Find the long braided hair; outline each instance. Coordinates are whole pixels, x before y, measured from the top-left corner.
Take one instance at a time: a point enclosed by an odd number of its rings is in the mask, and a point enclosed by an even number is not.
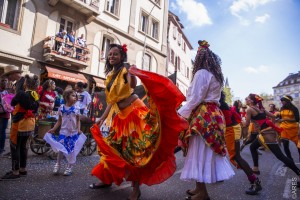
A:
[[[194,78],[194,76],[198,70],[203,69],[205,69],[213,74],[217,80],[221,85],[222,87],[224,84],[224,77],[221,68],[221,60],[219,56],[212,52],[209,48],[210,45],[204,40],[199,40],[198,42],[199,46],[195,60],[194,67],[192,73],[192,78]]]

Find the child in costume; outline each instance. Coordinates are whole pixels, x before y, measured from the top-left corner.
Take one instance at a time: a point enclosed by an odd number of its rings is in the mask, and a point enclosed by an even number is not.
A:
[[[36,91],[39,85],[39,77],[36,75],[32,76],[26,75],[24,85],[25,91],[19,90],[16,95],[12,100],[10,105],[15,106],[15,108],[12,114],[12,123],[10,135],[10,143],[12,162],[12,171],[9,172],[1,178],[2,180],[9,179],[16,179],[20,177],[20,175],[27,175],[26,164],[27,166],[27,151],[28,153],[27,145],[27,141],[30,135],[32,135],[35,127],[35,114],[37,112],[39,105],[39,99],[38,95]]]
[[[63,155],[65,156],[68,163],[66,170],[64,172],[64,176],[70,176],[72,173],[72,168],[76,161],[76,157],[80,151],[87,137],[81,132],[80,127],[80,113],[79,108],[75,106],[77,99],[76,92],[73,90],[66,90],[63,94],[63,99],[64,97],[65,104],[60,107],[58,111],[58,120],[54,127],[47,132],[44,137],[44,140],[51,145],[52,149],[56,152],[58,152],[57,163],[55,164],[53,172],[56,176],[59,172]],[[60,133],[58,137],[55,136],[54,133],[59,126],[61,126]]]

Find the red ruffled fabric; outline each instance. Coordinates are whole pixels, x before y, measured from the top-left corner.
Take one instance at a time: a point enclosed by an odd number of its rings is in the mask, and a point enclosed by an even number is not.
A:
[[[90,129],[100,149],[100,158],[105,160],[105,162],[101,162],[94,167],[92,174],[100,179],[104,184],[110,184],[113,182],[117,185],[121,185],[126,175],[126,181],[139,181],[140,184],[152,185],[161,183],[173,175],[176,169],[176,165],[174,153],[174,150],[178,142],[178,136],[181,131],[188,128],[188,124],[186,120],[181,117],[177,114],[176,109],[185,99],[184,95],[179,90],[169,79],[158,74],[131,67],[129,70],[131,74],[133,74],[140,78],[147,90],[153,101],[156,105],[159,112],[161,123],[161,136],[160,143],[151,160],[148,164],[143,167],[135,167],[131,165],[120,156],[119,152],[107,144],[100,131],[99,127],[96,124]]]

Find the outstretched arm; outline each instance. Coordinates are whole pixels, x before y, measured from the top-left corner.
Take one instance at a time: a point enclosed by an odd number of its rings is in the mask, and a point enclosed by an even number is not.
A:
[[[99,127],[101,127],[103,123],[106,119],[112,107],[111,103],[110,105],[109,103],[106,108],[106,109],[103,114],[100,118],[96,123],[96,125],[97,123]]]

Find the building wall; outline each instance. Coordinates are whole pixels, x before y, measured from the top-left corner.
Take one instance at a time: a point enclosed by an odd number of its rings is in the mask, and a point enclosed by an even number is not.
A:
[[[289,95],[292,96],[293,100],[292,102],[299,110],[300,112],[300,70],[298,73],[292,74],[294,73],[289,74],[289,76],[282,81],[275,87],[273,87],[274,97],[274,102],[277,106],[281,107],[281,105],[280,98],[285,95]]]
[[[182,32],[183,31],[179,31],[180,27],[177,26],[173,21],[169,19],[168,34],[168,73],[169,75],[173,73],[176,69],[175,70],[175,65],[176,61],[174,61],[174,65],[171,61],[171,52],[173,49],[174,53],[174,59],[179,56],[180,60],[180,68],[177,69],[177,80],[176,80],[178,88],[180,89],[182,93],[186,95],[186,93],[191,81],[192,69],[192,59],[191,54],[192,48],[190,48],[188,44],[187,46],[188,41],[186,41],[182,35],[181,43],[178,42],[179,38],[178,33]],[[184,43],[185,45],[185,52],[183,49]],[[174,30],[178,30],[175,33],[174,34]]]
[[[119,15],[115,16],[106,11],[105,7],[108,0],[99,1],[98,17],[90,18],[78,10],[74,9],[71,4],[66,4],[67,0],[47,0],[43,1],[37,0],[20,0],[21,4],[25,3],[21,10],[20,21],[20,29],[14,31],[0,26],[0,67],[9,64],[13,64],[14,58],[9,61],[3,60],[1,56],[2,51],[8,52],[16,56],[24,57],[26,61],[17,63],[21,68],[26,63],[28,69],[31,73],[42,74],[41,65],[38,61],[44,61],[44,50],[43,52],[44,39],[49,36],[55,36],[59,31],[61,17],[71,21],[74,23],[73,29],[76,33],[76,38],[82,34],[86,35],[87,46],[90,51],[90,59],[87,63],[87,68],[63,67],[105,78],[104,70],[105,60],[104,54],[102,50],[103,40],[103,36],[108,36],[112,38],[114,43],[123,44],[127,44],[128,52],[128,62],[135,64],[140,68],[142,67],[142,58],[144,54],[144,42],[146,42],[146,48],[145,53],[151,56],[150,70],[166,76],[166,32],[163,31],[167,23],[168,4],[168,0],[162,0],[160,6],[156,6],[152,0],[131,0],[121,1]],[[159,22],[159,35],[157,40],[147,36],[145,41],[145,36],[140,30],[140,17],[141,9]],[[81,3],[79,0],[74,1]]]
[[[17,23],[17,27],[14,29],[8,28],[2,25],[0,27],[0,67],[2,68],[5,66],[10,64],[19,66],[22,70],[29,71],[29,65],[34,61],[30,57],[30,51],[32,44],[32,37],[34,30],[34,26],[36,18],[36,9],[35,4],[31,1],[24,0],[20,0],[19,3],[20,8],[18,17],[19,19]]]
[[[277,106],[281,107],[281,105],[280,98],[285,95],[289,95],[293,97],[293,102],[292,102],[300,111],[300,83],[297,83],[292,85],[286,86],[284,86],[276,88],[273,89],[274,93],[274,102]]]

